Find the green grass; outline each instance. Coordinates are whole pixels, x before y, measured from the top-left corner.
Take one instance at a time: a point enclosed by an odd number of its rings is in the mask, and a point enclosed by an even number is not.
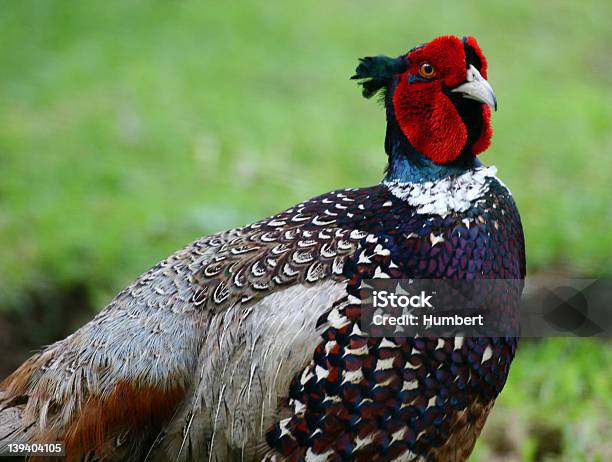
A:
[[[612,187],[612,54],[612,7],[608,1],[425,2],[407,1],[298,2],[92,1],[4,1],[0,22],[0,310],[21,309],[32,294],[56,287],[84,286],[94,306],[100,307],[137,275],[174,250],[201,235],[244,224],[280,210],[306,198],[339,187],[371,185],[380,180],[384,166],[384,113],[379,105],[363,99],[350,76],[360,56],[382,53],[396,55],[432,37],[446,33],[476,35],[490,62],[489,79],[499,97],[500,109],[493,117],[494,141],[482,161],[499,166],[499,175],[513,191],[524,219],[530,272],[562,271],[587,277],[612,274]],[[551,341],[522,348],[497,412],[515,412],[526,426],[538,415],[561,424],[564,458],[572,461],[588,441],[610,414],[610,392],[610,345],[587,342]],[[526,436],[517,450],[528,461],[536,444]],[[480,460],[489,460],[492,451],[480,445]],[[595,430],[581,433],[581,420],[593,423]]]

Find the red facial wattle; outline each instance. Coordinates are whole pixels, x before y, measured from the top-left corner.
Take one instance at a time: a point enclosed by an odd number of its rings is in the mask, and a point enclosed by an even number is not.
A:
[[[466,146],[468,139],[468,128],[460,113],[448,94],[450,90],[457,87],[466,81],[466,68],[475,62],[480,75],[485,79],[487,75],[487,62],[475,39],[470,37],[463,41],[453,36],[444,36],[410,52],[406,57],[409,62],[407,70],[400,75],[392,97],[395,115],[400,128],[411,144],[422,154],[436,163],[441,164],[453,161],[467,148],[471,154],[476,155],[482,152],[489,146],[492,134],[490,122],[490,110],[488,106],[480,103],[482,122],[479,126],[480,131],[476,139],[474,134],[470,136],[470,146]],[[435,74],[429,78],[424,78],[421,67],[425,63],[435,68]],[[466,57],[466,52],[472,55]]]
[[[477,155],[481,153],[487,149],[490,145],[493,132],[490,122],[491,115],[491,111],[488,106],[483,104],[482,107],[482,118],[483,122],[480,136],[474,143],[471,147],[471,152],[473,155]]]
[[[441,82],[415,89],[407,82],[407,78],[402,76],[393,96],[394,109],[399,126],[414,148],[427,157],[437,163],[442,164],[454,160],[459,154],[465,145],[467,138],[467,130],[451,101],[441,92]]]

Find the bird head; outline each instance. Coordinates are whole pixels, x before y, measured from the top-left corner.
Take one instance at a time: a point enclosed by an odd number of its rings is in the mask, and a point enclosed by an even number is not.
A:
[[[362,58],[353,79],[358,79],[363,88],[363,95],[368,98],[383,91],[389,124],[396,126],[412,148],[436,164],[441,165],[451,163],[461,156],[474,157],[489,147],[492,134],[490,122],[491,109],[496,110],[497,104],[495,95],[487,80],[487,62],[475,38],[469,37],[441,36],[396,58],[381,56]]]

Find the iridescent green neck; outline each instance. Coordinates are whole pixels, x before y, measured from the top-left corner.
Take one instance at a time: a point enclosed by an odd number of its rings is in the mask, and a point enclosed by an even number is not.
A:
[[[397,180],[403,182],[419,183],[429,181],[434,181],[451,176],[458,176],[470,169],[478,167],[482,164],[474,157],[470,163],[463,162],[439,165],[426,158],[419,153],[412,155],[403,152],[401,153],[392,153],[389,157],[389,162],[384,181],[390,181]]]

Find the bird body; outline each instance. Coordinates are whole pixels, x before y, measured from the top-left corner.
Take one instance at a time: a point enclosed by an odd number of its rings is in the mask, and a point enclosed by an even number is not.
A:
[[[517,345],[516,337],[371,337],[360,329],[361,281],[378,278],[523,279],[525,272],[524,245],[520,219],[510,192],[496,177],[494,168],[482,166],[474,156],[491,141],[488,106],[448,93],[443,105],[457,107],[455,122],[464,128],[444,130],[454,140],[449,143],[431,128],[413,131],[415,107],[404,110],[410,99],[428,107],[432,102],[402,87],[425,84],[447,65],[434,62],[432,75],[423,65],[429,44],[398,58],[366,58],[357,70],[367,96],[384,90],[388,121],[386,143],[389,164],[384,182],[368,188],[339,190],[318,196],[256,223],[197,240],[155,266],[119,294],[102,312],[75,333],[34,355],[2,383],[0,394],[0,454],[12,443],[65,441],[68,460],[354,460],[465,461],[504,382]],[[473,38],[461,40],[450,36],[431,41],[435,53],[450,49],[461,64],[463,80],[453,68],[453,87],[463,84],[470,63],[486,78],[486,62]],[[411,77],[420,70],[428,77]]]

